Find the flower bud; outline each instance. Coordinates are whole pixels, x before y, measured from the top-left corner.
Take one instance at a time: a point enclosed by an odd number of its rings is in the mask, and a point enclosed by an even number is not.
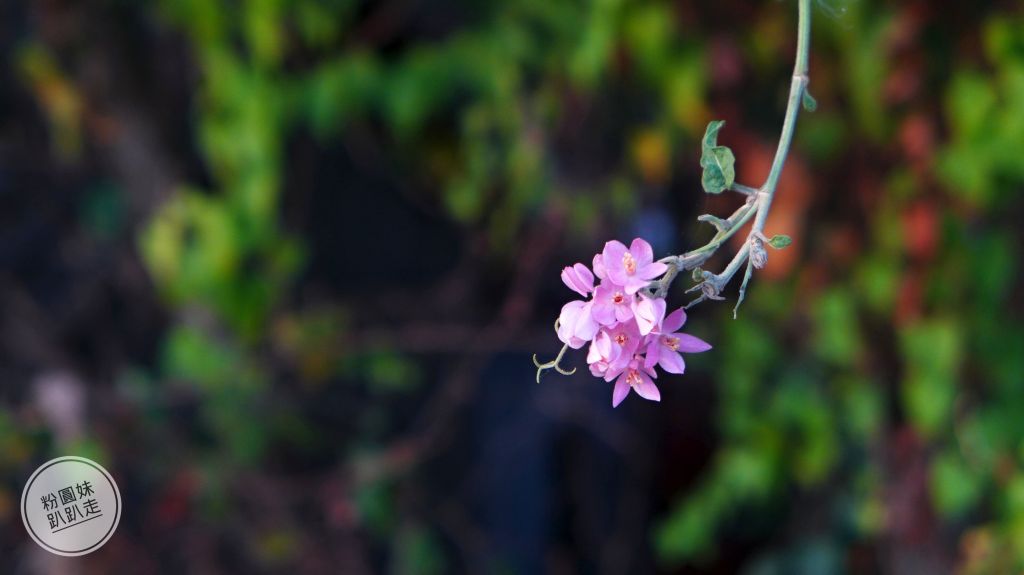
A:
[[[759,238],[752,238],[750,244],[750,255],[749,255],[751,263],[755,269],[763,269],[768,261],[768,254],[763,241]]]
[[[724,298],[719,295],[719,288],[715,284],[710,281],[706,280],[701,284],[701,290],[704,297],[710,300],[723,300]]]

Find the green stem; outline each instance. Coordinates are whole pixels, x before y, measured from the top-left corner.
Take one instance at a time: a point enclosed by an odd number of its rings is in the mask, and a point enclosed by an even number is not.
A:
[[[743,185],[738,183],[734,183],[729,189],[738,193],[749,196],[758,194],[758,189]]]
[[[728,218],[729,226],[726,230],[717,232],[713,238],[705,245],[679,256],[664,258],[662,262],[677,267],[680,271],[696,268],[709,258],[722,244],[730,238],[750,220],[756,214],[756,200],[740,207]]]
[[[675,272],[697,268],[710,258],[717,249],[749,221],[754,218],[749,237],[763,237],[763,229],[790,149],[801,104],[808,82],[808,66],[810,47],[811,17],[811,0],[798,0],[798,32],[796,57],[788,101],[778,147],[765,183],[757,189],[735,184],[731,188],[748,196],[748,202],[735,211],[727,221],[730,225],[727,229],[721,230],[705,245],[679,256],[673,256],[659,260],[675,268]],[[723,272],[713,276],[726,282],[716,281],[716,287],[721,289],[735,273],[749,254],[749,240]],[[672,272],[650,286],[651,292],[663,295],[677,274]],[[749,272],[744,279],[744,289],[749,276]]]
[[[760,188],[757,214],[751,232],[763,232],[768,213],[791,145],[799,111],[808,82],[808,66],[810,43],[811,0],[799,0],[799,14],[797,52],[789,97],[778,148],[765,184]]]

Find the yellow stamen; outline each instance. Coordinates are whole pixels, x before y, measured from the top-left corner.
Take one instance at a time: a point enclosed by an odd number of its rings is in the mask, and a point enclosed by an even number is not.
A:
[[[627,274],[632,275],[636,272],[636,262],[634,258],[631,253],[627,252],[623,255],[622,262]]]

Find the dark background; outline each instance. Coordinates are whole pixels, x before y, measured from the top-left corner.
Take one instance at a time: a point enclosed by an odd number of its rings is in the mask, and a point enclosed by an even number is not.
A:
[[[1024,131],[1024,16],[1018,2],[815,2],[810,77],[818,111],[803,114],[766,230],[795,239],[755,276],[737,321],[731,316],[736,287],[691,311],[686,329],[715,347],[689,359],[686,375],[659,378],[663,400],[610,406],[611,386],[587,374],[584,351],[568,354],[575,376],[547,375],[537,386],[530,355],[552,358],[560,346],[550,326],[572,294],[558,279],[562,266],[589,261],[608,239],[647,238],[659,257],[698,247],[712,235],[698,214],[728,215],[743,199],[700,191],[700,137],[710,119],[727,120],[719,141],[736,152],[738,181],[755,187],[765,178],[777,143],[795,51],[796,2],[694,1],[167,0],[9,1],[0,4],[0,564],[10,573],[807,573],[1009,573],[1024,570],[1024,340],[1020,272]],[[120,528],[101,550],[76,560],[51,556],[28,539],[17,510],[22,486],[37,465],[58,455],[90,456],[113,472],[125,501]],[[670,307],[685,304],[686,277],[669,294]],[[711,270],[725,265],[736,243],[712,260]]]

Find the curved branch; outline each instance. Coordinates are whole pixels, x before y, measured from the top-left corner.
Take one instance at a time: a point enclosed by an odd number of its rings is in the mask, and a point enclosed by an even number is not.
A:
[[[798,0],[798,34],[796,58],[786,110],[778,146],[767,178],[763,185],[756,189],[734,183],[730,188],[747,196],[747,202],[725,221],[706,215],[698,219],[713,223],[719,231],[706,245],[681,255],[664,258],[660,261],[670,266],[669,272],[646,288],[649,294],[665,296],[671,283],[680,272],[698,268],[714,254],[720,246],[740,229],[753,217],[754,222],[748,235],[748,240],[721,274],[702,272],[702,281],[698,286],[704,294],[686,307],[707,299],[720,299],[718,296],[749,256],[750,239],[764,237],[764,227],[791,145],[800,108],[809,82],[808,71],[811,9],[810,0]],[[751,274],[749,268],[744,277],[738,308]]]

